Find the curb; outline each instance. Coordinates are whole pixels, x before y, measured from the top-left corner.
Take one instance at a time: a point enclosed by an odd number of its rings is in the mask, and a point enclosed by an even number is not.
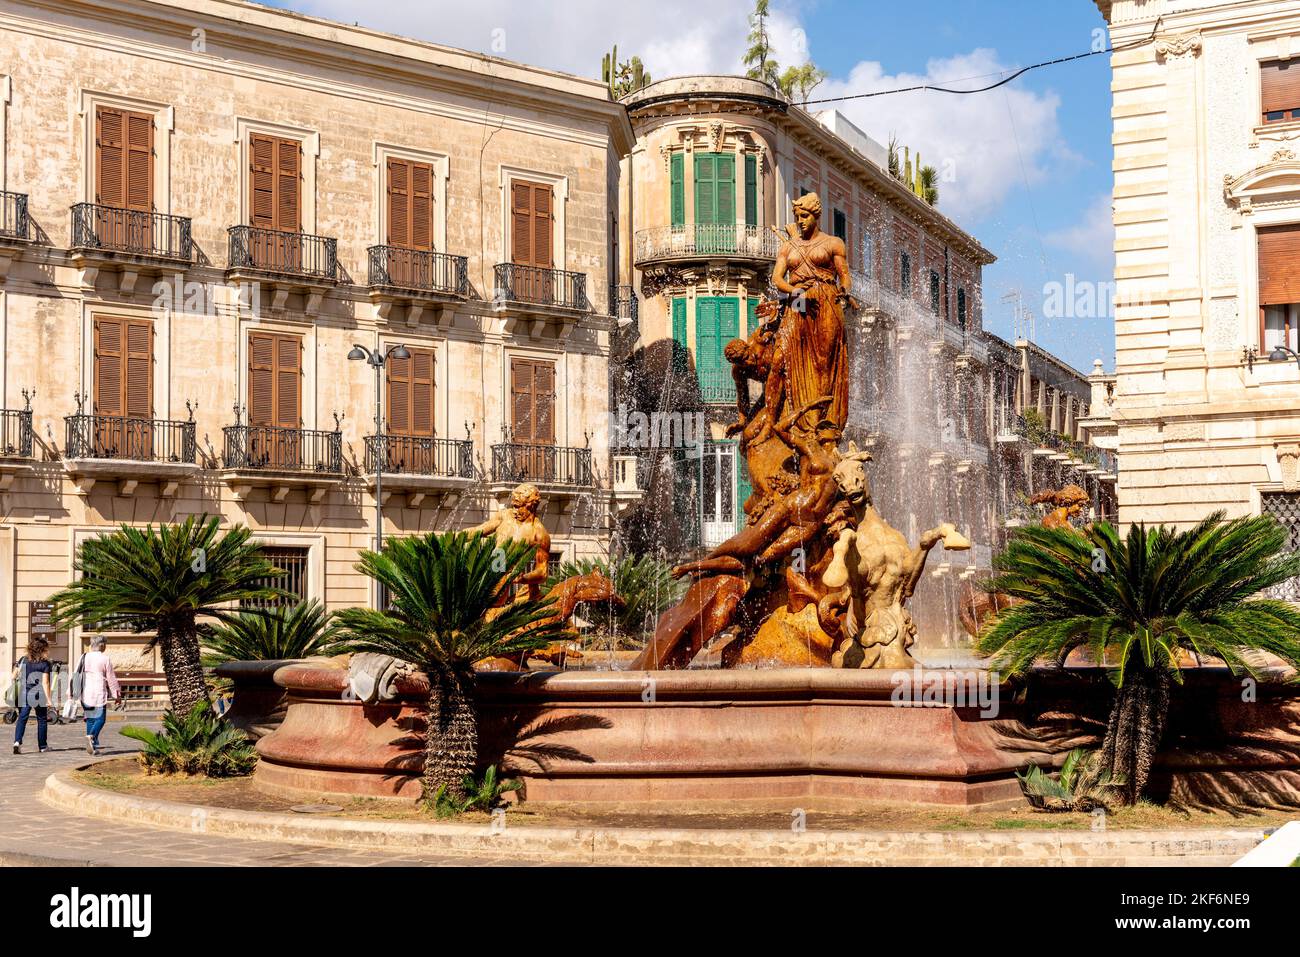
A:
[[[299,843],[375,851],[390,850],[405,857],[414,853],[600,865],[929,865],[1220,866],[1230,864],[1264,840],[1269,832],[1263,828],[1156,831],[1069,832],[1049,831],[884,832],[609,828],[501,827],[439,823],[350,820],[198,806],[132,796],[78,784],[66,770],[48,776],[41,796],[46,803],[71,814],[167,830],[241,839]]]

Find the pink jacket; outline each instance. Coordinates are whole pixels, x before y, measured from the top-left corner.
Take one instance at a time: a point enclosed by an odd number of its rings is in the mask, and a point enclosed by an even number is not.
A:
[[[120,686],[109,657],[105,652],[88,651],[83,658],[84,665],[81,677],[81,702],[84,707],[95,708],[104,706],[110,697],[115,699],[120,697]]]

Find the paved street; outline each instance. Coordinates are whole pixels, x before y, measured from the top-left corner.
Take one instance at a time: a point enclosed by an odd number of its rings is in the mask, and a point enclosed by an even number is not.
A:
[[[39,797],[45,778],[54,771],[86,762],[84,724],[50,726],[50,752],[37,753],[35,721],[29,721],[22,755],[12,754],[13,725],[0,725],[0,866],[36,857],[39,863],[88,864],[107,866],[390,866],[485,865],[513,863],[503,859],[470,860],[462,857],[393,857],[374,852],[293,844],[231,839],[128,826],[70,815],[46,805]],[[110,721],[100,739],[106,755],[119,755],[138,749],[138,743],[116,732],[126,721]]]

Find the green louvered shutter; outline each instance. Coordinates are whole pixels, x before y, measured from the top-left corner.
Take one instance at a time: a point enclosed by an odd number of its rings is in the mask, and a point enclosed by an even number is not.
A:
[[[752,335],[758,326],[757,312],[758,298],[752,295],[747,297],[747,302],[746,309],[747,313],[746,336]]]
[[[743,509],[745,504],[754,491],[747,462],[743,455],[737,454],[737,493],[736,497],[737,517],[737,529],[743,528],[746,523],[747,517]]]
[[[685,222],[684,154],[678,151],[671,154],[670,164],[671,226],[676,227],[684,226]]]
[[[724,367],[729,365],[723,356],[723,348],[730,341],[739,337],[739,300],[735,298],[724,298],[720,301],[718,358]]]
[[[687,304],[685,297],[672,298],[672,336],[674,341],[673,358],[674,370],[680,374],[685,372],[689,368],[688,355],[686,308]]]
[[[696,248],[704,252],[728,252],[734,249],[734,225],[736,221],[735,178],[735,155],[730,153],[701,153],[695,155],[695,221],[698,227],[733,227],[696,230]]]
[[[746,154],[744,158],[746,203],[745,208],[745,224],[752,226],[757,225],[757,208],[758,202],[757,189],[757,157],[753,154]]]
[[[721,358],[721,345],[719,341],[719,299],[715,297],[697,297],[695,313],[696,327],[696,368],[702,394],[706,401],[714,401],[719,385],[717,374],[718,363]]]

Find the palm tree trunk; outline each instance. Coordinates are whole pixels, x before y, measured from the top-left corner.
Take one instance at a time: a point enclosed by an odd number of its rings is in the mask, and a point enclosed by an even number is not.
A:
[[[186,715],[198,701],[210,703],[207,686],[203,674],[197,637],[192,621],[187,628],[184,623],[163,620],[159,625],[157,640],[161,650],[164,674],[167,682],[172,711]]]
[[[1165,730],[1170,694],[1170,676],[1166,668],[1129,668],[1125,676],[1124,686],[1118,689],[1110,713],[1101,756],[1102,766],[1118,779],[1122,777],[1124,784],[1118,789],[1125,803],[1134,804],[1145,792],[1151,768]]]
[[[424,770],[424,797],[432,801],[440,788],[445,786],[447,794],[458,799],[465,797],[463,779],[475,771],[478,759],[478,720],[473,671],[466,669],[444,669],[429,674],[431,688],[429,697]]]

